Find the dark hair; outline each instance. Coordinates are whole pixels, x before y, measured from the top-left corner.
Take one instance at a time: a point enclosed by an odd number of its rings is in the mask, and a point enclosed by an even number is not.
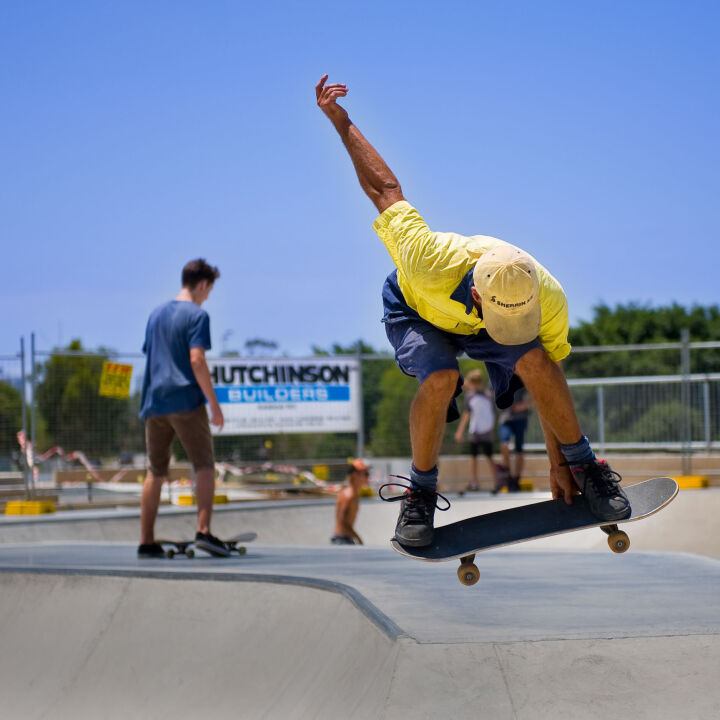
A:
[[[212,284],[220,277],[220,273],[217,267],[210,266],[203,258],[190,261],[186,264],[182,271],[182,286],[193,290],[202,280],[206,280]]]

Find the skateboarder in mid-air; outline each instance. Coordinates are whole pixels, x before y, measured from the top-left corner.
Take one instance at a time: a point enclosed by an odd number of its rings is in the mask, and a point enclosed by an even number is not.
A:
[[[406,201],[398,180],[378,153],[363,136],[337,101],[349,92],[344,84],[327,84],[327,74],[316,85],[317,104],[334,125],[354,165],[361,186],[380,213],[373,226],[398,268],[387,277],[382,292],[386,331],[401,371],[418,379],[420,385],[409,412],[412,459],[408,491],[402,496],[395,536],[398,541],[409,546],[422,547],[432,543],[434,515],[437,499],[437,464],[445,423],[458,418],[455,398],[463,388],[457,358],[462,352],[486,365],[499,409],[510,406],[515,391],[524,385],[531,394],[543,428],[550,465],[550,484],[554,498],[562,497],[569,505],[579,488],[591,510],[599,519],[614,521],[630,514],[629,502],[619,485],[621,477],[604,462],[596,459],[587,438],[582,434],[560,361],[569,355],[567,302],[562,287],[555,278],[529,254],[501,240],[486,236],[466,237],[453,233],[431,231],[417,210]]]

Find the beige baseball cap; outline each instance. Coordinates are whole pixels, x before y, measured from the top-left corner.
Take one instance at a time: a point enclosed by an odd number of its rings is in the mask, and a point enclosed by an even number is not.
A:
[[[481,298],[483,319],[488,333],[493,340],[504,345],[519,345],[532,341],[538,336],[541,325],[541,309],[539,299],[539,285],[535,263],[528,254],[516,247],[508,244],[502,244],[491,249],[482,255],[476,264],[473,275],[475,287]]]

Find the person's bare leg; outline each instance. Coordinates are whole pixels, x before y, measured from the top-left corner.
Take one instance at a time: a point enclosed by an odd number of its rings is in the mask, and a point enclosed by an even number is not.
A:
[[[510,449],[508,443],[501,444],[501,449],[502,463],[505,468],[510,472],[511,464]]]
[[[544,350],[540,348],[534,348],[519,359],[516,365],[515,370],[532,397],[538,412],[550,426],[558,441],[562,444],[568,445],[579,441],[582,435],[572,399],[564,374],[558,365],[552,362]]]
[[[197,531],[203,533],[208,533],[210,530],[210,525],[213,506],[215,486],[215,472],[214,468],[205,468],[196,471],[196,496],[198,505],[197,524]]]
[[[491,476],[493,480],[493,489],[498,488],[498,472],[497,467],[494,460],[493,460],[492,456],[486,456],[487,461]]]
[[[150,544],[154,542],[154,524],[157,514],[160,502],[161,492],[164,481],[167,480],[167,476],[156,476],[151,473],[147,473],[143,486],[141,505],[141,544]]]
[[[524,466],[524,453],[515,452],[515,461],[514,465],[515,469],[514,476],[519,479],[522,475],[522,473]]]
[[[412,450],[412,461],[417,470],[426,472],[431,470],[436,466],[440,450],[445,427],[448,407],[456,389],[459,372],[454,370],[443,370],[430,374],[420,386],[411,405],[409,420]]]
[[[448,409],[456,388],[459,375],[458,370],[442,370],[433,373],[422,382],[411,405],[409,421],[412,451],[411,485],[402,500],[394,537],[403,544],[419,547],[426,546],[432,542],[434,517],[436,505],[437,462],[444,433]]]
[[[477,456],[471,456],[471,485],[473,488],[477,488],[479,483],[478,474],[478,463]]]

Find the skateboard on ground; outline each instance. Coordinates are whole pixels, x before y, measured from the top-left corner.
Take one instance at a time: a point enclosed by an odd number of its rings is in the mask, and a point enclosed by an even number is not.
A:
[[[155,541],[162,546],[165,552],[167,558],[172,558],[176,555],[186,555],[189,559],[195,556],[194,548],[190,547],[194,544],[194,540],[184,541],[175,541],[167,539],[160,539]]]
[[[231,552],[236,552],[241,555],[246,554],[247,550],[241,543],[248,543],[257,538],[257,533],[253,532],[248,532],[236,536],[228,540],[224,540],[225,544],[227,545]]]
[[[447,525],[435,528],[433,543],[425,547],[407,547],[392,538],[391,543],[394,550],[403,555],[420,560],[434,562],[460,559],[458,578],[463,585],[474,585],[481,575],[474,562],[475,554],[489,549],[596,526],[608,535],[608,543],[613,552],[622,553],[629,549],[630,543],[628,535],[618,528],[619,524],[635,521],[650,516],[670,503],[677,496],[678,484],[673,478],[659,477],[623,488],[631,504],[631,514],[626,518],[613,522],[601,521],[588,510],[582,496],[575,496],[570,507],[561,499],[530,504],[473,517]]]
[[[178,555],[184,555],[192,559],[195,555],[195,540],[177,541],[165,539],[155,541],[166,548],[166,556],[171,559]],[[228,547],[231,553],[236,552],[241,555],[246,554],[247,548],[242,543],[248,543],[257,538],[257,533],[253,532],[248,532],[236,536],[228,540],[223,540]]]

